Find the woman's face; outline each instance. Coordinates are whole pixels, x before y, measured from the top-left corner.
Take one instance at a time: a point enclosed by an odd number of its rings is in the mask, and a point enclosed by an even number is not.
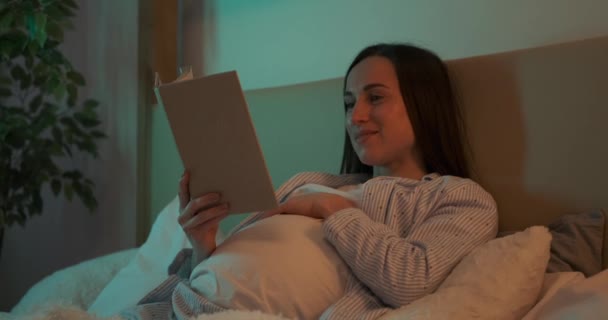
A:
[[[353,68],[347,78],[344,95],[344,100],[347,107],[346,118],[346,128],[355,151],[362,163],[371,166],[383,167],[393,172],[398,172],[402,166],[411,166],[415,162],[415,137],[400,90],[398,78],[391,61],[386,58],[378,56],[373,56],[364,59]]]

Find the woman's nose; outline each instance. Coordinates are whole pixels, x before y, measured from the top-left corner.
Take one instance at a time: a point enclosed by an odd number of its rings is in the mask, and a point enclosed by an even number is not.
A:
[[[369,107],[365,103],[361,101],[357,101],[353,107],[351,114],[351,119],[352,123],[361,123],[369,120]]]

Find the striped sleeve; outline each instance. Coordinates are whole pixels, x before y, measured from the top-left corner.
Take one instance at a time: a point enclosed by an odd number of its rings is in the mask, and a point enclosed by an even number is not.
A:
[[[176,275],[172,275],[165,281],[140,301],[135,307],[124,310],[120,313],[120,318],[131,320],[164,320],[169,319],[188,320],[200,314],[210,314],[228,310],[211,302],[199,294],[192,288],[188,284],[186,280],[180,278]]]
[[[476,247],[488,241],[496,236],[498,222],[496,205],[492,197],[478,185],[469,180],[463,180],[458,185],[442,194],[428,214],[428,218],[403,238],[395,231],[383,224],[372,221],[362,210],[354,208],[342,210],[327,218],[323,226],[326,237],[333,245],[353,271],[357,278],[386,304],[394,308],[406,305],[419,298],[434,291],[447,276],[453,267],[467,254]]]
[[[176,287],[172,296],[172,305],[174,314],[178,320],[188,320],[201,314],[211,314],[228,310],[228,309],[211,302],[201,295],[193,288],[181,281]]]
[[[182,279],[189,279],[192,269],[192,259],[193,249],[189,248],[184,248],[177,254],[173,261],[168,268],[168,276],[174,275],[178,275],[177,276]]]

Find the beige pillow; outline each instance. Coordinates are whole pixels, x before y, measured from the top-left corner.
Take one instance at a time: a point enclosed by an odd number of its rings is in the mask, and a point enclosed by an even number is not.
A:
[[[559,218],[548,226],[553,237],[551,248],[551,258],[547,268],[547,272],[561,272],[580,271],[587,277],[592,276],[602,271],[602,253],[603,249],[605,217],[602,210],[597,209],[577,214],[566,215]]]
[[[552,235],[551,250],[551,255],[546,272],[550,273],[561,272],[581,272],[587,277],[593,276],[602,270],[602,256],[605,233],[604,227],[605,223],[605,214],[602,209],[595,209],[575,214],[569,214],[560,217],[547,226]],[[503,231],[499,233],[499,237],[513,234],[515,231]]]
[[[474,250],[461,261],[436,291],[402,308],[387,313],[381,320],[395,320],[399,319],[420,320],[449,319],[453,320],[484,319],[507,320],[520,320],[535,304],[541,290],[544,278],[544,272],[548,262],[551,235],[545,227],[535,226],[509,236],[492,240]]]
[[[551,303],[558,292],[563,288],[567,286],[576,285],[585,279],[585,276],[580,272],[558,272],[554,273],[545,273],[542,289],[539,295],[538,301],[522,320],[534,320],[538,319],[539,312],[549,303]]]
[[[212,302],[223,307],[240,310],[257,310],[272,314],[280,314],[287,317],[301,319],[318,319],[323,312],[343,295],[348,268],[333,247],[324,238],[321,220],[295,215],[277,215],[257,222],[232,235],[216,249],[212,256],[197,266],[191,274],[191,286]]]
[[[608,269],[590,277],[585,279],[581,276],[573,280],[566,283],[557,289],[553,295],[548,295],[539,302],[539,307],[535,308],[537,312],[536,317],[531,317],[528,319],[556,320],[579,319],[607,319],[608,291]]]

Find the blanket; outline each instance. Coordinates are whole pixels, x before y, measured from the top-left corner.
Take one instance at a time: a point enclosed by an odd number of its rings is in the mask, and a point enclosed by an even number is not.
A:
[[[87,320],[120,320],[120,317],[101,318],[87,312],[78,306],[70,305],[59,305],[55,304],[41,307],[27,314],[17,316],[2,312],[0,312],[0,320]],[[280,316],[265,314],[258,311],[227,311],[208,315],[201,315],[193,320],[290,320]]]

